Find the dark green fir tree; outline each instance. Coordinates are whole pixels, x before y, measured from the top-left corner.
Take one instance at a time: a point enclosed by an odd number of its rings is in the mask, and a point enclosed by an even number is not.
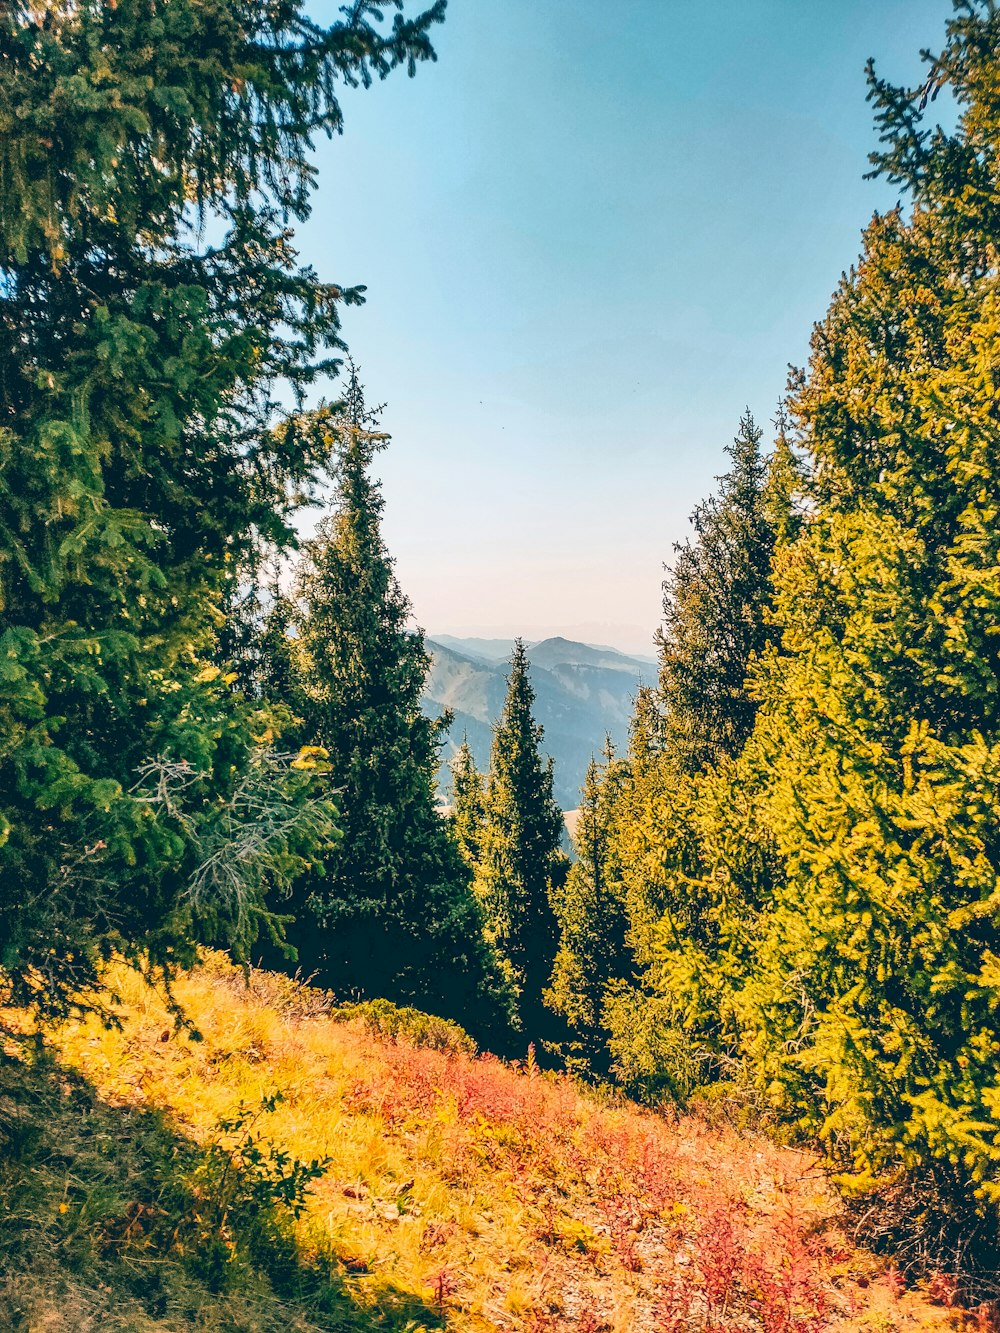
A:
[[[562,888],[552,896],[560,933],[559,945],[546,1002],[565,1019],[571,1034],[565,1054],[570,1066],[606,1075],[611,1067],[602,1013],[611,982],[631,976],[631,956],[627,946],[628,921],[621,870],[617,824],[624,812],[624,798],[630,779],[628,762],[617,758],[609,741],[601,764],[593,759],[587,769],[573,840],[576,856]]]
[[[357,376],[352,374],[343,410],[329,424],[339,452],[335,507],[305,551],[288,608],[278,603],[290,630],[280,651],[290,655],[295,682],[289,702],[300,719],[299,741],[324,749],[330,788],[336,795],[343,833],[318,873],[299,882],[290,905],[296,919],[289,932],[301,969],[345,997],[378,997],[409,1004],[460,1021],[478,1037],[491,1036],[502,1007],[497,972],[484,937],[482,913],[472,889],[471,874],[436,802],[435,786],[441,725],[423,714],[420,698],[430,662],[422,633],[411,626],[411,608],[398,583],[380,530],[384,500],[370,472],[374,456],[388,441],[366,409]]]
[[[458,749],[451,763],[452,778],[450,792],[451,801],[450,820],[452,829],[467,865],[475,872],[479,864],[485,815],[485,778],[477,767],[466,737]]]
[[[354,3],[329,25],[309,19],[300,0],[265,5],[249,0],[91,0],[43,4],[0,5],[0,521],[0,996],[59,1013],[83,998],[114,951],[168,969],[191,957],[198,937],[248,948],[262,920],[264,880],[289,872],[290,787],[253,741],[267,729],[219,671],[219,627],[232,578],[261,543],[281,548],[293,540],[292,511],[325,469],[329,449],[311,417],[284,428],[282,404],[295,403],[337,361],[340,305],[359,295],[322,281],[296,258],[292,227],[309,216],[313,135],[342,129],[338,84],[356,86],[433,55],[427,32],[445,6],[387,24],[384,4]],[[274,820],[256,818],[267,790],[280,796]],[[226,828],[242,830],[225,852]]]
[[[534,692],[529,677],[529,664],[524,644],[519,638],[513,649],[505,704],[493,736],[477,887],[487,916],[488,932],[517,991],[520,1023],[527,1039],[544,1039],[553,1029],[552,1013],[544,1007],[542,996],[550,978],[558,943],[558,929],[551,896],[560,890],[569,864],[560,847],[564,821],[553,796],[553,764],[539,753],[544,733],[533,717]]]
[[[747,686],[748,668],[769,642],[766,611],[772,599],[771,564],[777,531],[768,463],[760,448],[762,433],[747,410],[727,451],[733,466],[720,480],[719,492],[698,506],[692,516],[694,539],[675,546],[675,563],[664,583],[664,622],[660,634],[660,692],[665,744],[681,771],[692,773],[722,757],[738,754],[753,727],[756,705]]]

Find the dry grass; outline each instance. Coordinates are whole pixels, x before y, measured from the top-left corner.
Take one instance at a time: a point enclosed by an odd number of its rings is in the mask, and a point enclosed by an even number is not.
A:
[[[628,1104],[602,1103],[568,1081],[483,1058],[378,1041],[359,1023],[333,1022],[319,996],[275,975],[254,973],[248,986],[240,973],[216,957],[180,982],[176,993],[204,1036],[200,1043],[173,1032],[162,1000],[127,972],[112,977],[124,1003],[122,1032],[107,1032],[95,1024],[71,1025],[53,1036],[61,1062],[86,1079],[111,1109],[167,1112],[174,1132],[203,1146],[217,1140],[219,1122],[278,1090],[285,1099],[256,1123],[266,1140],[299,1159],[329,1158],[296,1230],[303,1264],[328,1266],[362,1324],[320,1322],[300,1327],[444,1327],[454,1330],[577,1330],[581,1333],[685,1333],[696,1330],[773,1333],[944,1328],[956,1317],[921,1294],[902,1292],[896,1277],[844,1240],[838,1204],[817,1164],[807,1155],[693,1120],[669,1121]],[[225,1327],[257,1328],[248,1318]]]

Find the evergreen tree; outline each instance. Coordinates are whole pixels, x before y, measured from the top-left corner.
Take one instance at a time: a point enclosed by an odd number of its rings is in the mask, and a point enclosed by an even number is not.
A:
[[[728,451],[733,467],[720,480],[719,493],[697,507],[692,517],[696,540],[675,545],[675,564],[664,583],[664,623],[660,633],[660,690],[667,744],[680,770],[692,773],[723,756],[737,754],[752,729],[756,705],[746,686],[749,665],[769,641],[765,613],[771,599],[770,569],[776,530],[769,512],[769,468],[760,448],[761,434],[748,410]]]
[[[720,481],[719,492],[695,510],[696,540],[679,547],[674,571],[665,584],[665,626],[662,634],[659,696],[641,691],[632,730],[633,775],[623,789],[617,850],[636,984],[622,982],[609,993],[603,1016],[618,1075],[635,1091],[683,1099],[730,1067],[740,1047],[731,993],[746,969],[754,915],[772,890],[776,869],[773,844],[759,810],[760,784],[751,768],[738,762],[752,730],[757,705],[752,671],[773,635],[771,565],[777,543],[797,530],[796,500],[802,481],[783,412],[779,410],[777,446],[769,459],[760,452],[761,435],[748,412],[729,451],[734,465]]]
[[[260,542],[281,546],[292,540],[291,512],[325,467],[329,448],[308,414],[281,427],[278,401],[293,401],[336,362],[340,305],[359,296],[320,280],[297,262],[289,226],[309,212],[311,134],[341,129],[337,83],[357,84],[432,55],[427,32],[444,7],[384,29],[377,5],[360,2],[327,27],[308,20],[297,0],[265,5],[249,0],[82,0],[74,4],[0,6],[0,566],[0,952],[5,996],[57,1012],[76,1002],[114,949],[165,967],[191,954],[196,935],[247,946],[262,921],[261,883],[255,873],[206,879],[207,848],[216,870],[225,860],[217,840],[273,787],[281,809],[299,775],[280,774],[256,755],[253,737],[267,728],[222,679],[216,664],[220,616],[232,577]],[[245,866],[256,856],[281,878],[291,866],[291,827],[283,815],[271,822],[268,841],[239,843]]]
[[[301,720],[298,739],[325,752],[330,788],[336,795],[343,834],[318,874],[300,880],[291,904],[296,920],[290,931],[301,969],[344,996],[384,997],[459,1020],[478,1036],[490,1033],[503,1005],[469,870],[436,805],[435,782],[441,726],[421,711],[421,694],[430,662],[421,631],[410,628],[410,605],[400,588],[381,533],[382,495],[370,472],[375,453],[388,442],[366,410],[357,377],[352,373],[345,405],[329,428],[340,444],[335,510],[307,545],[289,606],[277,605],[276,614],[289,616],[289,630],[278,656],[288,653],[294,677],[289,702]]]
[[[751,755],[753,737],[742,754],[693,774],[678,774],[667,756],[661,756],[634,779],[619,820],[618,858],[628,919],[628,941],[636,983],[614,987],[603,1012],[617,1076],[635,1092],[682,1102],[711,1083],[743,1077],[739,991],[756,965],[755,942],[762,911],[771,904],[782,870],[766,815],[766,783]]]
[[[545,1002],[565,1019],[572,1037],[566,1053],[567,1063],[605,1075],[610,1070],[603,1011],[610,984],[631,975],[631,957],[626,942],[628,925],[622,880],[616,822],[623,813],[625,788],[631,777],[627,762],[617,758],[609,741],[602,765],[593,759],[588,767],[573,840],[576,856],[562,888],[553,894],[553,905],[559,928],[559,945]]]
[[[875,167],[911,192],[914,208],[875,218],[865,233],[862,259],[844,279],[813,339],[810,364],[791,399],[812,466],[811,518],[775,563],[782,652],[767,664],[754,746],[768,785],[764,813],[783,861],[785,878],[760,924],[755,968],[737,998],[747,1052],[775,1105],[825,1140],[853,1190],[890,1200],[914,1259],[994,1275],[1000,1262],[999,1042],[1000,862],[995,816],[1000,801],[1000,477],[995,368],[1000,351],[1000,285],[996,261],[1000,164],[1000,10],[974,0],[957,4],[946,45],[916,92],[895,88],[870,76],[883,142]],[[948,86],[960,112],[954,131],[931,131],[921,122],[929,98],[939,87]]]
[[[486,915],[488,931],[517,991],[520,1024],[530,1038],[541,1038],[553,1024],[542,1003],[542,993],[549,981],[557,946],[557,926],[551,903],[552,894],[560,889],[568,865],[560,847],[564,820],[553,796],[553,760],[543,761],[539,749],[544,733],[533,717],[534,692],[528,675],[529,665],[524,643],[518,638],[512,654],[506,699],[493,736],[477,887]]]
[[[645,775],[656,763],[664,748],[664,729],[663,716],[660,708],[658,691],[647,685],[640,685],[636,694],[629,730],[629,755],[630,771],[633,776]]]
[[[485,813],[485,778],[478,770],[466,737],[462,742],[452,761],[451,804],[451,825],[466,864],[475,872],[480,859]]]

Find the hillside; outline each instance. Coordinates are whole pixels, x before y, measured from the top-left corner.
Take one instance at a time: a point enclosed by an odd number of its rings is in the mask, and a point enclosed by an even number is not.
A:
[[[651,663],[610,650],[556,637],[530,646],[531,678],[536,694],[535,717],[545,729],[544,750],[555,759],[555,796],[563,810],[575,809],[588,762],[603,746],[607,735],[617,747],[625,747],[635,693],[639,683],[652,681],[656,669]],[[444,753],[446,762],[465,735],[480,768],[488,765],[492,727],[502,707],[506,688],[506,642],[501,640],[458,640],[445,637],[446,641],[428,640],[433,662],[424,690],[424,708],[433,715],[450,708],[455,715]]]
[[[163,1000],[126,972],[112,974],[122,998],[120,1032],[91,1023],[68,1025],[53,1040],[59,1064],[17,1055],[10,1041],[0,1064],[0,1308],[4,1329],[163,1333],[191,1328],[244,1333],[436,1329],[538,1333],[673,1333],[698,1330],[792,1333],[870,1329],[875,1333],[947,1326],[947,1315],[846,1242],[835,1198],[812,1157],[725,1126],[662,1118],[627,1104],[584,1095],[572,1083],[470,1054],[456,1029],[432,1020],[412,1029],[422,1046],[389,1039],[385,1012],[339,1022],[320,994],[268,973],[242,974],[217,957],[179,983],[176,993],[203,1035],[197,1043],[174,1031]],[[287,1205],[305,1204],[298,1222]]]

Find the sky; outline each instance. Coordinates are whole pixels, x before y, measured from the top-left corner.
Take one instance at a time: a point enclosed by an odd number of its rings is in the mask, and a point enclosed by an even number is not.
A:
[[[345,135],[317,147],[319,182],[312,219],[299,232],[301,254],[331,281],[368,285],[366,305],[345,312],[344,335],[394,440],[377,462],[386,501],[384,533],[419,624],[430,633],[537,638],[555,633],[647,653],[660,619],[663,564],[689,532],[688,515],[726,466],[725,449],[747,405],[767,431],[791,365],[806,361],[810,331],[859,248],[859,233],[872,214],[897,202],[891,186],[863,179],[875,140],[863,73],[867,57],[897,83],[920,80],[919,49],[940,45],[950,0],[516,0],[450,0],[446,22],[436,32],[437,63],[345,97]],[[315,0],[317,16],[334,5]]]

